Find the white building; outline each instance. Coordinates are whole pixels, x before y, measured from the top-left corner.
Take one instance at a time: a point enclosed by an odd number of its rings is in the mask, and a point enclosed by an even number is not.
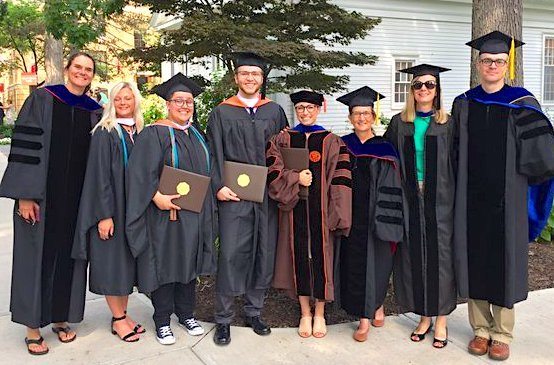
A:
[[[471,39],[471,0],[336,0],[335,3],[348,10],[355,10],[369,16],[382,18],[381,23],[373,29],[365,39],[354,42],[348,46],[338,46],[333,49],[349,51],[360,51],[380,57],[374,66],[352,67],[340,70],[329,70],[330,74],[346,74],[350,75],[349,92],[366,84],[387,97],[381,101],[381,111],[387,118],[401,111],[407,92],[408,83],[405,75],[395,70],[422,63],[434,64],[453,69],[441,76],[444,103],[449,108],[455,96],[469,88],[470,62],[470,48],[464,44]],[[525,87],[534,94],[547,112],[554,120],[554,0],[525,0],[523,18],[523,40],[526,44],[523,48],[524,73]],[[321,123],[341,135],[350,129],[346,120],[347,108],[334,100],[340,95],[325,96],[328,101],[327,113],[320,115]],[[162,64],[162,77],[165,79],[180,71],[185,73],[209,75],[214,62],[210,59],[207,67],[199,69],[184,65],[166,63]],[[180,26],[178,20],[157,16],[151,24],[158,29]],[[272,98],[281,103],[291,118],[292,108],[286,95],[276,95]]]

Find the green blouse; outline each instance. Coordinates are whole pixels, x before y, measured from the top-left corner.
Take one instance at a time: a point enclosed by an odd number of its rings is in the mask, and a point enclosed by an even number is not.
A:
[[[416,158],[416,165],[417,177],[418,181],[424,181],[425,167],[425,134],[428,128],[432,116],[422,117],[417,115],[414,121],[414,139]]]

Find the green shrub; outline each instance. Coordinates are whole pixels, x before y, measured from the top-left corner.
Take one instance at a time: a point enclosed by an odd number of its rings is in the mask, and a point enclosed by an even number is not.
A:
[[[3,124],[5,125],[0,125],[0,138],[10,138],[12,137],[14,125],[9,124],[11,125]]]
[[[145,125],[148,125],[160,119],[165,118],[166,114],[166,110],[165,101],[160,97],[154,94],[149,94],[143,98],[141,104]]]
[[[538,242],[543,243],[551,243],[554,237],[554,206],[551,211],[550,215],[548,219],[547,224],[537,239]]]

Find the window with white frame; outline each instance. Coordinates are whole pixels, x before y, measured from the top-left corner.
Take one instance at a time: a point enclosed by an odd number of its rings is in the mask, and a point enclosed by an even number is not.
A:
[[[544,74],[543,87],[544,91],[543,96],[543,103],[549,103],[554,104],[554,36],[547,36],[544,40]]]
[[[398,71],[413,66],[415,62],[413,59],[396,59],[395,62],[394,88],[394,103],[399,104],[405,103],[407,99],[410,86],[411,85],[412,75],[404,73]]]

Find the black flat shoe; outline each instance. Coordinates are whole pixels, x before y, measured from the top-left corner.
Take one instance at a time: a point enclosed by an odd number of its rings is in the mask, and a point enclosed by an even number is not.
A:
[[[433,343],[433,347],[439,349],[441,349],[447,346],[448,342],[448,330],[446,327],[446,337],[444,340],[438,339],[435,337],[434,336]]]
[[[271,332],[271,328],[261,320],[260,316],[254,316],[250,317],[246,317],[246,325],[252,328],[256,334],[263,336],[265,335],[269,335]]]
[[[421,334],[415,333],[415,331],[411,333],[410,337],[411,341],[416,342],[420,342],[424,340],[427,333],[428,334],[430,332],[433,325],[432,321],[425,333]],[[418,339],[416,340],[414,340],[414,338],[416,335]]]
[[[216,329],[214,333],[213,339],[215,343],[216,344],[222,346],[228,345],[231,341],[230,328],[230,324],[216,324]]]

